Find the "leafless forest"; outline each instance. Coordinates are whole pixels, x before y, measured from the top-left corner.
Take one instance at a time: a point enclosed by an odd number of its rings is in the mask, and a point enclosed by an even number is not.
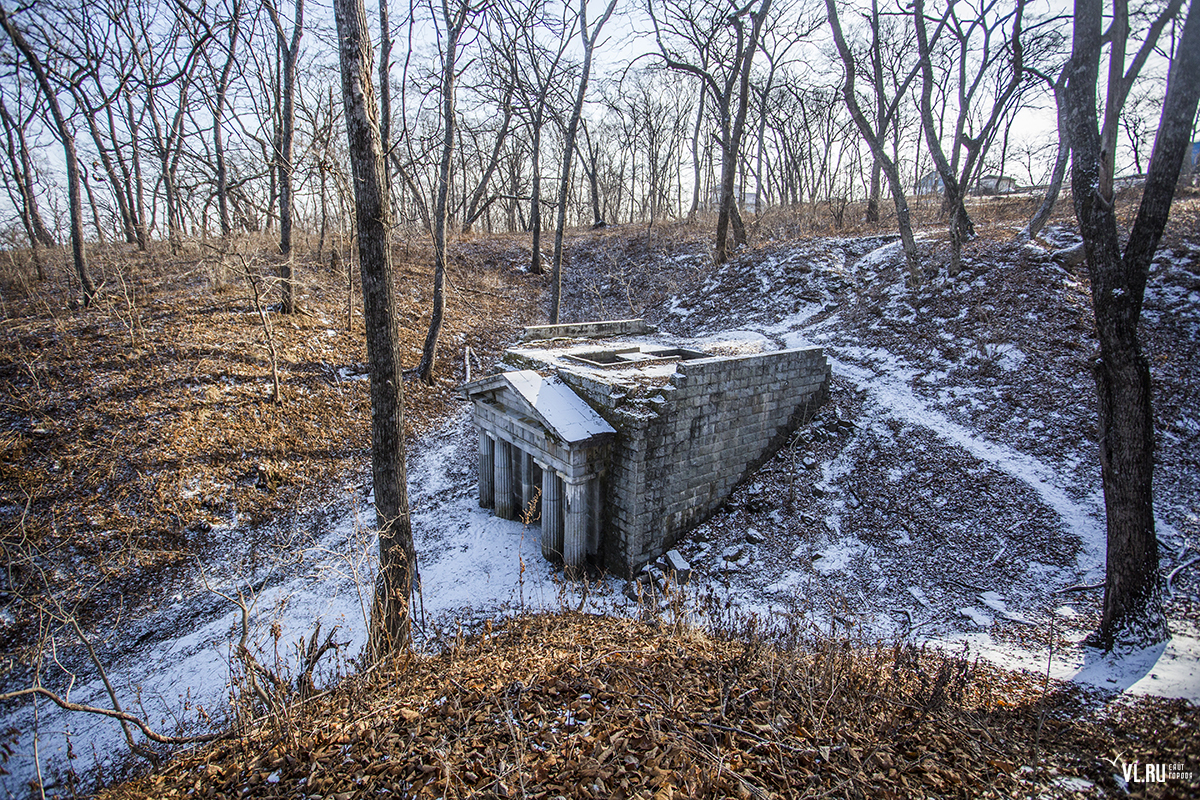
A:
[[[721,188],[729,183],[741,216],[784,204],[823,210],[839,221],[848,203],[870,200],[869,216],[888,203],[888,161],[904,195],[926,190],[940,158],[964,189],[988,174],[1010,176],[1021,186],[1048,184],[1056,157],[1055,94],[1070,47],[1070,9],[1046,3],[955,3],[914,13],[910,6],[873,2],[843,9],[832,31],[824,6],[774,0],[739,6],[714,0],[621,5],[587,48],[582,45],[580,6],[543,2],[381,4],[371,11],[388,34],[374,43],[381,130],[387,144],[398,234],[415,236],[434,230],[440,164],[448,171],[445,225],[452,233],[526,231],[538,238],[563,207],[568,225],[675,219],[720,207]],[[2,84],[7,243],[45,248],[68,241],[76,191],[82,238],[92,242],[123,241],[144,249],[156,239],[175,247],[244,232],[269,232],[285,255],[297,240],[323,254],[346,239],[352,210],[333,25],[329,6],[233,0],[213,3],[91,2],[74,5],[49,2],[6,8]],[[1134,9],[1129,20],[1130,58],[1150,35],[1158,42],[1140,73],[1131,65],[1125,112],[1112,132],[1118,174],[1145,173],[1178,21],[1158,6]],[[590,81],[580,94],[582,63],[590,51]],[[855,78],[849,107],[844,93],[847,66]],[[744,219],[730,223],[739,239]]]
[[[1157,562],[1150,506],[1152,447],[1148,369],[1135,332],[1145,281],[1181,172],[1191,180],[1196,101],[1191,43],[1200,24],[1180,0],[1140,5],[1082,3],[1073,10],[1027,1],[836,7],[760,0],[741,6],[717,0],[616,5],[446,1],[397,9],[381,2],[374,35],[363,3],[334,3],[335,30],[324,7],[235,2],[194,7],[184,3],[47,4],[0,10],[6,41],[0,116],[5,132],[8,241],[27,247],[37,280],[45,276],[43,251],[70,240],[74,280],[84,307],[99,295],[86,246],[115,240],[143,251],[162,239],[176,257],[188,246],[231,255],[233,237],[259,233],[278,245],[275,278],[282,313],[296,311],[298,248],[352,267],[342,249],[357,238],[369,341],[393,327],[391,270],[387,241],[432,236],[432,311],[417,374],[432,383],[444,317],[448,235],[529,232],[529,272],[539,275],[553,230],[549,319],[560,321],[566,227],[716,216],[713,261],[724,264],[762,211],[784,205],[843,224],[849,204],[863,200],[869,224],[891,205],[914,287],[923,282],[908,197],[935,194],[949,231],[949,278],[959,275],[963,245],[975,235],[967,194],[1043,186],[1044,201],[1021,233],[1028,239],[1043,226],[1071,166],[1073,200],[1092,280],[1100,343],[1101,440],[1116,442],[1104,461],[1112,541],[1129,543],[1114,559],[1139,565],[1113,585],[1102,638],[1111,644],[1123,619],[1143,619],[1157,601],[1139,591],[1121,601],[1117,587],[1148,586]],[[1119,176],[1144,174],[1146,193],[1124,245],[1112,203]],[[372,349],[372,375],[393,367],[396,342]],[[1057,135],[1035,133],[1038,119],[1053,118]],[[257,284],[254,301],[268,329]]]
[[[675,306],[736,273],[764,286],[781,244],[819,236],[866,262],[887,237],[899,237],[894,283],[917,312],[930,297],[953,294],[1005,259],[1064,271],[1088,308],[1069,345],[1095,394],[1109,569],[1090,625],[1100,646],[1159,644],[1170,637],[1154,514],[1155,412],[1139,320],[1159,241],[1191,269],[1200,70],[1200,2],[1052,0],[809,0],[441,0],[437,3],[280,0],[0,1],[0,181],[0,314],[1,324],[0,543],[4,553],[0,647],[8,660],[0,701],[65,702],[40,683],[48,654],[65,642],[63,674],[98,674],[130,750],[154,761],[143,716],[124,709],[103,671],[109,652],[135,652],[143,639],[107,628],[112,616],[136,618],[221,552],[259,570],[257,544],[219,537],[269,531],[280,553],[295,530],[321,528],[330,492],[360,489],[370,457],[380,555],[369,659],[409,648],[412,546],[402,444],[438,428],[455,404],[454,385],[490,366],[521,326],[606,314],[669,320]],[[235,722],[244,733],[255,713],[313,693],[313,668],[337,642],[301,639],[300,679],[291,685],[246,646],[250,613],[243,604],[242,649],[229,658],[247,698]],[[755,305],[721,306],[717,295],[710,322],[753,314]],[[836,276],[804,293],[837,304]],[[205,724],[179,725],[157,744],[179,743]],[[884,289],[858,286],[859,300]]]

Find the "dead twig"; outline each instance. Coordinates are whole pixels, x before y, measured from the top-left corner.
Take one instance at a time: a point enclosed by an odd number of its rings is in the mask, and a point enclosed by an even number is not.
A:
[[[282,398],[278,367],[278,358],[272,330],[265,312],[262,306],[258,283],[245,256],[239,253],[239,257],[243,270],[252,290],[255,309],[258,313],[265,336],[270,360],[272,379],[272,394],[270,400],[276,404],[282,404]]]
[[[1165,583],[1167,596],[1173,595],[1172,582],[1177,574],[1188,567],[1200,562],[1200,555],[1174,568],[1168,575]]]
[[[205,743],[227,738],[233,734],[229,730],[193,736],[167,736],[156,733],[143,719],[127,712],[72,702],[41,686],[34,686],[0,694],[0,702],[27,696],[39,696],[48,699],[64,710],[81,712],[105,716],[133,724],[149,739],[155,743],[173,745]]]
[[[1078,584],[1069,586],[1056,590],[1055,593],[1059,594],[1079,592],[1104,588],[1105,583],[1104,582],[1093,584]]]

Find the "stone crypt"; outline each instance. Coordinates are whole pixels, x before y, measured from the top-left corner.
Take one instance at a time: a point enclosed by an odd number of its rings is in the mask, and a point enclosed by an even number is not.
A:
[[[828,396],[830,370],[821,348],[813,347],[729,355],[682,347],[639,319],[527,327],[520,345],[505,352],[499,373],[466,384],[462,391],[474,404],[474,423],[479,435],[479,503],[502,517],[540,523],[542,553],[574,574],[588,563],[626,577],[670,548],[683,533],[712,514],[739,483],[779,449],[790,435]]]

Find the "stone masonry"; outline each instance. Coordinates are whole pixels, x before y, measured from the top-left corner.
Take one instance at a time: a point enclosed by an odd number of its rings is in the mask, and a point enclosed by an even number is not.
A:
[[[814,347],[722,356],[679,347],[655,335],[640,320],[569,326],[543,326],[527,331],[526,343],[505,353],[506,365],[558,379],[584,400],[616,433],[602,437],[602,450],[589,443],[588,475],[595,478],[591,494],[600,507],[588,509],[587,559],[609,572],[630,577],[644,564],[665,553],[685,532],[711,515],[737,485],[783,445],[789,435],[828,397],[829,367],[821,349]],[[480,417],[497,413],[479,388],[489,380],[494,396],[495,379],[482,379],[463,388],[476,403],[477,427],[495,430],[497,425]],[[610,338],[580,340],[579,336],[605,336]],[[594,455],[603,453],[603,464]]]

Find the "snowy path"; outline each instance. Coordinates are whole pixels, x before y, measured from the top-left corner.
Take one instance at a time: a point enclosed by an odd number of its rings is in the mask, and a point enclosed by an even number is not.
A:
[[[914,395],[910,388],[894,377],[873,372],[831,357],[833,371],[866,391],[893,416],[928,429],[1033,488],[1045,504],[1058,514],[1065,528],[1083,543],[1078,565],[1087,582],[1103,581],[1105,554],[1105,525],[1102,493],[1096,488],[1083,505],[1073,501],[1062,487],[1068,480],[1037,459],[983,438],[947,418]],[[1200,702],[1200,639],[1177,632],[1168,643],[1132,653],[1108,655],[1083,647],[1057,653],[1049,665],[1050,677],[1113,690],[1170,697],[1184,697],[1195,703]],[[972,632],[948,637],[945,641],[951,646],[966,642],[972,652],[1007,668],[1043,673],[1047,668],[1047,652],[1021,649],[1008,644],[998,644],[987,632]]]
[[[1052,468],[1037,459],[1006,446],[988,440],[954,422],[915,396],[909,387],[890,374],[879,375],[831,356],[830,363],[834,372],[869,393],[875,401],[894,417],[925,428],[1033,488],[1045,504],[1058,514],[1067,530],[1085,545],[1080,558],[1080,568],[1085,571],[1104,561],[1103,499],[1098,490],[1089,495],[1086,505],[1076,504],[1062,487],[1067,480]]]
[[[774,321],[744,324],[744,332],[752,338],[765,338],[785,347],[816,345],[824,348],[834,374],[866,393],[875,414],[923,429],[1032,489],[1042,504],[1057,516],[1063,530],[1080,543],[1074,573],[1061,571],[1062,584],[1103,581],[1106,543],[1105,518],[1102,492],[1098,486],[1078,486],[1078,479],[1038,458],[991,439],[949,418],[934,402],[917,396],[909,382],[920,372],[896,354],[883,349],[862,346],[852,332],[842,328],[838,312],[813,322],[823,309],[823,302],[809,302]],[[1051,676],[1111,690],[1184,698],[1200,704],[1200,641],[1193,626],[1178,625],[1170,642],[1147,650],[1108,656],[1079,646],[1057,654],[1050,668]],[[1041,672],[1047,669],[1047,651],[1030,650],[994,640],[988,631],[977,631],[941,637],[946,644],[970,643],[972,651],[1006,667]],[[881,246],[860,259],[854,269],[873,268],[899,255],[899,243]],[[762,272],[775,271],[777,287],[789,280],[781,264],[806,257],[802,246],[792,256],[765,262],[759,267]],[[832,543],[830,551],[859,544],[852,539]],[[1058,609],[1064,616],[1073,613],[1069,606]],[[674,298],[672,308],[687,305]],[[837,517],[827,520],[836,531]],[[1164,537],[1171,526],[1162,524]],[[829,558],[817,563],[826,567]]]

